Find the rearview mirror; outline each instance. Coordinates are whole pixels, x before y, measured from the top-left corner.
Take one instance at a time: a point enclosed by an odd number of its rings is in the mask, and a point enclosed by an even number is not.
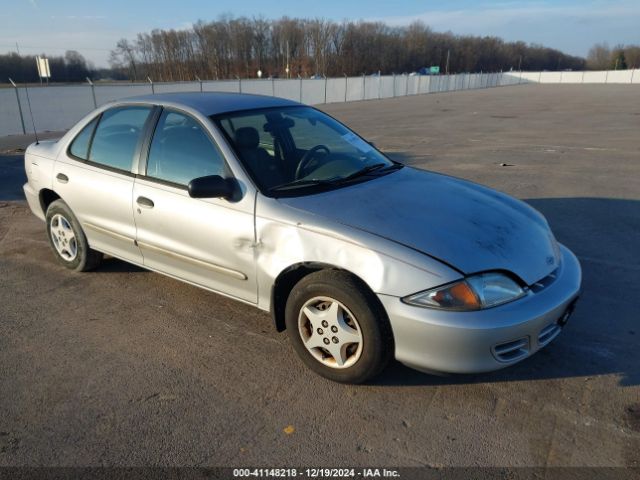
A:
[[[235,181],[232,179],[226,179],[218,175],[211,175],[192,179],[188,185],[188,192],[190,197],[195,198],[221,198],[228,199],[233,196],[235,189]]]

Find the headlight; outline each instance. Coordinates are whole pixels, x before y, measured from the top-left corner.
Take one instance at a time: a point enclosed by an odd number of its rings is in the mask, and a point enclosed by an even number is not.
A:
[[[491,272],[470,276],[463,280],[407,296],[402,299],[405,303],[417,306],[454,310],[477,310],[495,306],[512,301],[523,296],[527,293],[511,278],[501,273]]]

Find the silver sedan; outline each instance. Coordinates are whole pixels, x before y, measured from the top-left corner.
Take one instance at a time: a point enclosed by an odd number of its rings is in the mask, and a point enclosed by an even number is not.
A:
[[[475,183],[397,164],[341,123],[314,108],[279,98],[224,93],[148,95],[108,104],[87,115],[58,142],[44,141],[29,146],[24,160],[28,181],[23,188],[32,212],[44,221],[53,251],[61,265],[79,272],[97,267],[104,253],[272,312],[276,329],[287,330],[294,349],[309,368],[331,380],[361,383],[380,372],[392,357],[418,370],[448,372],[484,372],[508,366],[531,355],[557,337],[572,311],[580,290],[581,270],[575,255],[557,242],[543,216],[523,202]]]

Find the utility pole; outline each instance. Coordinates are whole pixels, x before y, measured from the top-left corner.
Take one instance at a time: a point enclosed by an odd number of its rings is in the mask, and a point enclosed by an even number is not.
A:
[[[448,50],[447,53],[446,65],[445,72],[448,76],[449,72],[449,68],[450,54],[450,50]]]
[[[521,71],[522,57],[522,55],[519,56],[519,60],[518,71],[522,72]]]
[[[290,67],[289,66],[289,42],[287,39],[286,46],[286,68],[285,70],[287,78],[289,78]]]

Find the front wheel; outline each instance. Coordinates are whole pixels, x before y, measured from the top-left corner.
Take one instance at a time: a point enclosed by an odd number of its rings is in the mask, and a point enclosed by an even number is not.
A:
[[[380,373],[388,363],[393,353],[393,338],[386,313],[373,293],[360,281],[346,272],[335,270],[323,270],[304,277],[294,288],[288,298],[285,311],[285,321],[290,338],[295,350],[307,366],[318,374],[335,381],[347,383],[361,383]]]
[[[46,214],[47,231],[50,244],[59,263],[70,269],[77,271],[86,271],[97,267],[101,262],[103,255],[89,247],[86,237],[78,221],[68,205],[63,200],[56,200],[49,205]]]

